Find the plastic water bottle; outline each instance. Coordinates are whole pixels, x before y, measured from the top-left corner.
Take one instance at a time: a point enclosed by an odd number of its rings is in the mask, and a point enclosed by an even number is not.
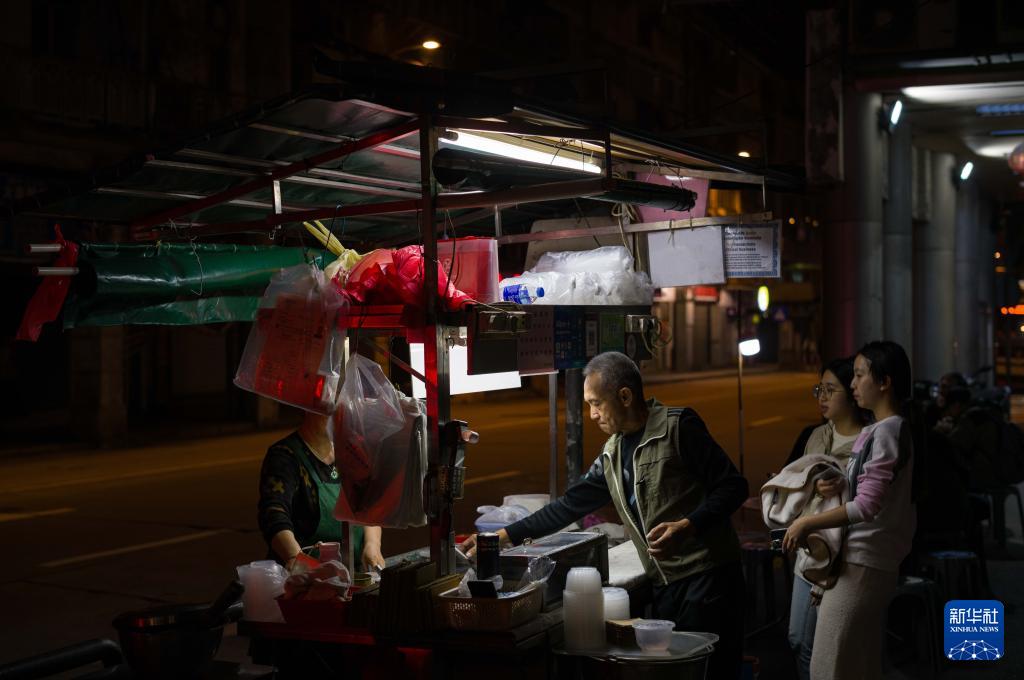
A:
[[[504,301],[511,302],[518,304],[530,304],[534,302],[539,298],[544,296],[545,292],[543,287],[536,287],[534,290],[535,294],[531,294],[531,288],[526,284],[513,284],[503,288],[502,292]]]

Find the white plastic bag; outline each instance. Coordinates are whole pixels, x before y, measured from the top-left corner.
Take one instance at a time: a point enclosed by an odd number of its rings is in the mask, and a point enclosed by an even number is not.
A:
[[[646,305],[652,302],[654,288],[647,273],[632,271],[634,260],[627,249],[621,246],[607,246],[585,251],[546,252],[542,255],[533,269],[517,277],[501,280],[501,289],[518,284],[526,284],[531,291],[540,288],[544,288],[544,295],[533,300],[534,305]]]
[[[273,277],[263,296],[234,379],[236,386],[280,402],[329,416],[336,408],[343,356],[344,331],[338,329],[338,317],[347,313],[347,303],[338,288],[316,267],[304,264],[283,269]]]
[[[634,258],[624,246],[605,246],[589,250],[575,251],[547,252],[541,255],[532,271],[537,272],[581,273],[622,272],[633,270]]]

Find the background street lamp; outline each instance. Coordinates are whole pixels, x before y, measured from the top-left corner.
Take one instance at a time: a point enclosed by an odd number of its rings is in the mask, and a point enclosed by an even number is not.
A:
[[[737,384],[738,388],[738,423],[739,445],[739,468],[742,476],[744,473],[744,420],[742,390],[743,360],[745,356],[756,356],[760,351],[760,341],[756,338],[741,340],[738,344],[738,371],[737,376],[738,380]]]

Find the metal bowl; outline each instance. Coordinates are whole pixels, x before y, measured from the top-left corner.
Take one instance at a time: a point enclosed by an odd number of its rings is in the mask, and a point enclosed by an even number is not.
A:
[[[171,605],[120,614],[112,623],[119,633],[121,647],[128,664],[138,676],[146,678],[180,678],[196,676],[211,662],[219,647],[222,637],[225,618],[220,618],[211,623],[202,616],[209,605]]]

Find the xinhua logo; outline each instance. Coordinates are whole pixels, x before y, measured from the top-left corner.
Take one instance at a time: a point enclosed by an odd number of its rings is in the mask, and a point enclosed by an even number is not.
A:
[[[979,661],[1001,659],[1004,653],[1004,612],[1002,603],[994,600],[953,600],[945,605],[944,652],[948,659],[954,660]]]

